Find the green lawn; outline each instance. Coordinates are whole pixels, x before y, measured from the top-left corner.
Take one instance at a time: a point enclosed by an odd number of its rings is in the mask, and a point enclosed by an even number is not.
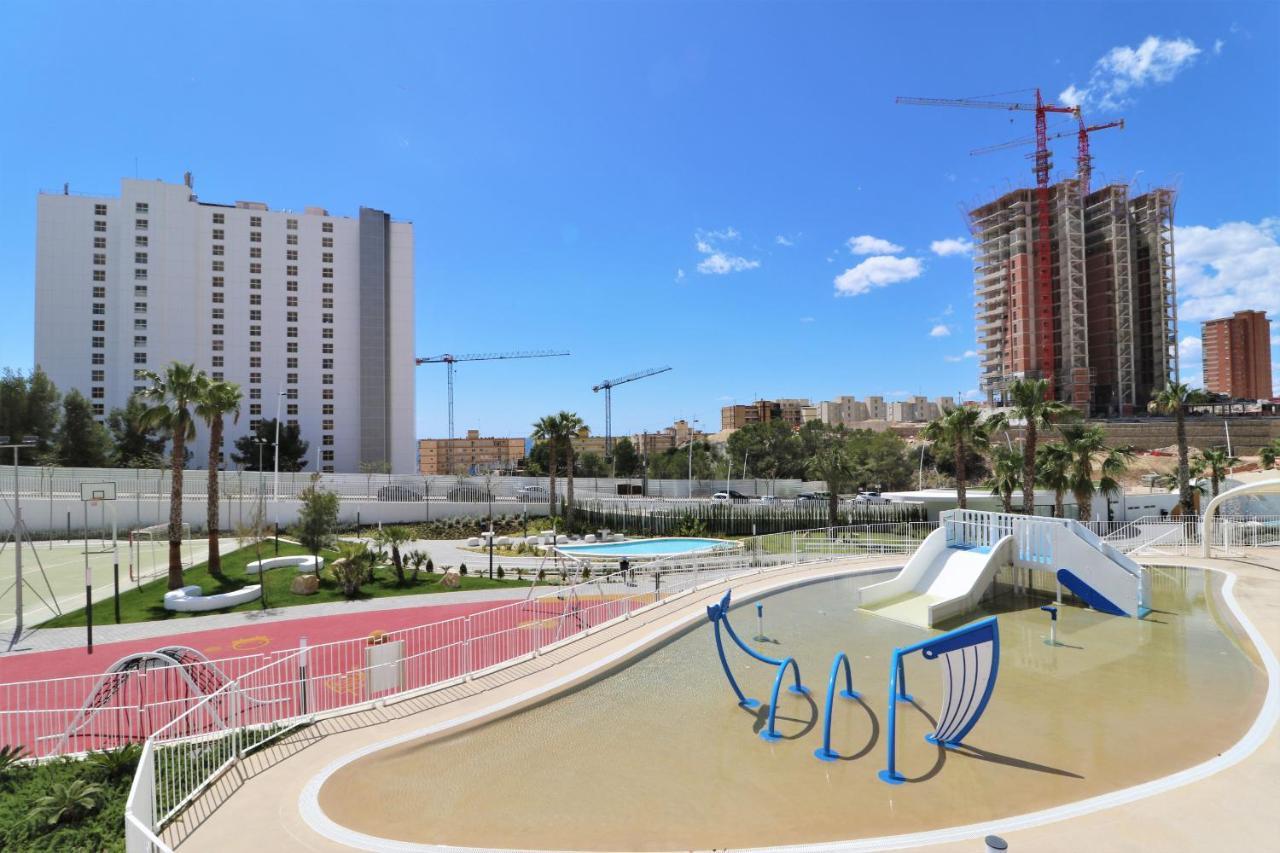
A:
[[[167,580],[163,578],[122,592],[120,596],[121,622],[127,623],[174,619],[200,615],[262,609],[262,601],[254,601],[222,610],[193,613],[167,611],[163,606],[163,596],[167,589]],[[209,574],[206,562],[184,570],[184,584],[201,586],[205,595],[232,591],[260,581],[258,575],[245,575],[244,567],[259,557],[252,546],[222,554],[223,581],[216,580]],[[289,587],[297,572],[292,567],[269,570],[266,574],[266,604],[273,609],[326,602],[346,600],[339,585],[323,569],[319,589],[314,595],[304,596],[292,594]],[[452,591],[439,583],[442,576],[438,574],[421,574],[416,581],[398,587],[392,568],[388,565],[376,568],[373,582],[364,585],[358,598],[363,599],[405,595],[432,594]],[[477,564],[473,574],[462,577],[458,590],[475,590],[529,585],[530,581],[517,581],[509,574],[506,581],[492,580],[478,576],[482,568]],[[85,625],[85,610],[80,609],[49,620],[41,627],[71,627]],[[93,604],[93,622],[97,625],[114,623],[114,606],[111,597]],[[279,555],[301,555],[309,553],[299,545],[282,540],[279,544]],[[260,546],[262,559],[276,556],[274,541],[268,540]],[[328,562],[337,556],[335,552],[325,550],[322,555]]]

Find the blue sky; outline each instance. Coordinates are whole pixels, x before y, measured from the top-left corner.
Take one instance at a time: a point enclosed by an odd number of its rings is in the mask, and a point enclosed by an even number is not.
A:
[[[968,150],[1030,134],[1030,114],[894,106],[894,95],[966,97],[1043,87],[1047,98],[1081,97],[1091,122],[1124,116],[1127,129],[1094,135],[1095,179],[1176,185],[1184,378],[1199,379],[1198,320],[1241,307],[1280,309],[1280,7],[1273,3],[295,3],[243,4],[10,2],[0,13],[0,73],[5,95],[0,137],[0,294],[6,305],[0,365],[31,367],[35,194],[43,188],[115,194],[124,175],[177,181],[188,168],[206,200],[260,199],[279,209],[317,204],[349,216],[363,203],[416,223],[417,354],[565,348],[572,358],[459,365],[456,428],[518,435],[549,409],[574,408],[602,432],[603,400],[589,388],[602,379],[668,363],[674,370],[615,392],[614,432],[661,427],[684,415],[718,429],[719,406],[763,396],[954,394],[976,389],[970,266],[964,252],[940,256],[932,244],[965,237],[964,206],[1031,179],[1025,148],[975,157]],[[418,368],[418,434],[445,433],[445,375],[439,365]],[[1074,138],[1056,142],[1056,173],[1073,170]]]

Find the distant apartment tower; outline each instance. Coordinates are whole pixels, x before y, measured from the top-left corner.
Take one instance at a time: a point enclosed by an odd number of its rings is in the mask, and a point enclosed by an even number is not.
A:
[[[468,430],[465,438],[445,439],[423,439],[418,442],[419,473],[423,475],[466,474],[494,471],[512,471],[519,467],[526,455],[526,443],[524,437],[481,437],[478,430]]]
[[[684,447],[691,441],[701,441],[707,438],[705,433],[691,427],[685,419],[676,420],[673,425],[653,433],[635,433],[632,438],[633,445],[639,452],[651,454],[659,453],[676,448]]]
[[[750,404],[723,406],[721,412],[721,430],[736,430],[752,423],[767,422],[773,420],[782,420],[794,427],[803,425],[803,413],[805,408],[810,406],[810,400],[801,398],[781,398],[777,401],[769,400],[757,400]]]
[[[990,404],[1004,403],[1010,383],[1021,378],[1049,378],[1054,397],[1094,416],[1126,415],[1144,409],[1152,394],[1178,378],[1175,293],[1173,258],[1173,191],[1161,188],[1130,199],[1127,185],[1107,185],[1082,198],[1078,182],[1069,179],[1050,187],[1051,286],[1046,300],[1035,282],[1037,209],[1035,189],[1018,189],[968,213],[973,237],[981,386]]]
[[[414,425],[414,302],[413,227],[371,208],[361,208],[357,218],[332,216],[322,208],[308,207],[300,213],[269,210],[264,203],[241,201],[228,205],[197,201],[188,175],[184,184],[124,179],[119,198],[40,193],[37,202],[35,361],[63,391],[77,388],[89,399],[99,420],[145,386],[141,370],[162,371],[171,361],[193,363],[215,377],[240,384],[244,395],[239,423],[228,422],[222,463],[229,468],[233,441],[278,413],[284,422],[297,424],[310,446],[307,470],[357,472],[363,463],[388,466],[396,473],[416,472]],[[207,430],[199,429],[190,465],[207,465]]]
[[[1233,316],[1204,322],[1202,329],[1203,379],[1207,391],[1225,394],[1234,399],[1270,400],[1272,393],[1272,382],[1270,340],[1270,323],[1264,311],[1237,311]]]

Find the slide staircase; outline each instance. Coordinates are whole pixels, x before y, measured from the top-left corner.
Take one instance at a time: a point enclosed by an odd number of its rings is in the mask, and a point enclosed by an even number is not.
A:
[[[942,513],[942,525],[927,537],[895,578],[860,589],[857,603],[863,609],[892,619],[928,628],[975,610],[1000,569],[1008,567],[1052,572],[1057,581],[1088,605],[1101,612],[1142,618],[1149,611],[1150,577],[1142,567],[1075,520],[1025,516],[966,510],[953,510]]]

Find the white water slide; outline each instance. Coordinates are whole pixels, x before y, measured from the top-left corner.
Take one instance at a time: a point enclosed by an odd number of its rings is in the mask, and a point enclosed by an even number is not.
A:
[[[1093,608],[1118,615],[1144,616],[1149,598],[1149,578],[1141,566],[1106,544],[1085,527],[1072,520],[1022,516],[954,509],[942,514],[942,525],[928,536],[895,578],[860,589],[858,605],[873,613],[923,627],[931,627],[975,609],[1002,566],[1051,572],[1056,580]]]

